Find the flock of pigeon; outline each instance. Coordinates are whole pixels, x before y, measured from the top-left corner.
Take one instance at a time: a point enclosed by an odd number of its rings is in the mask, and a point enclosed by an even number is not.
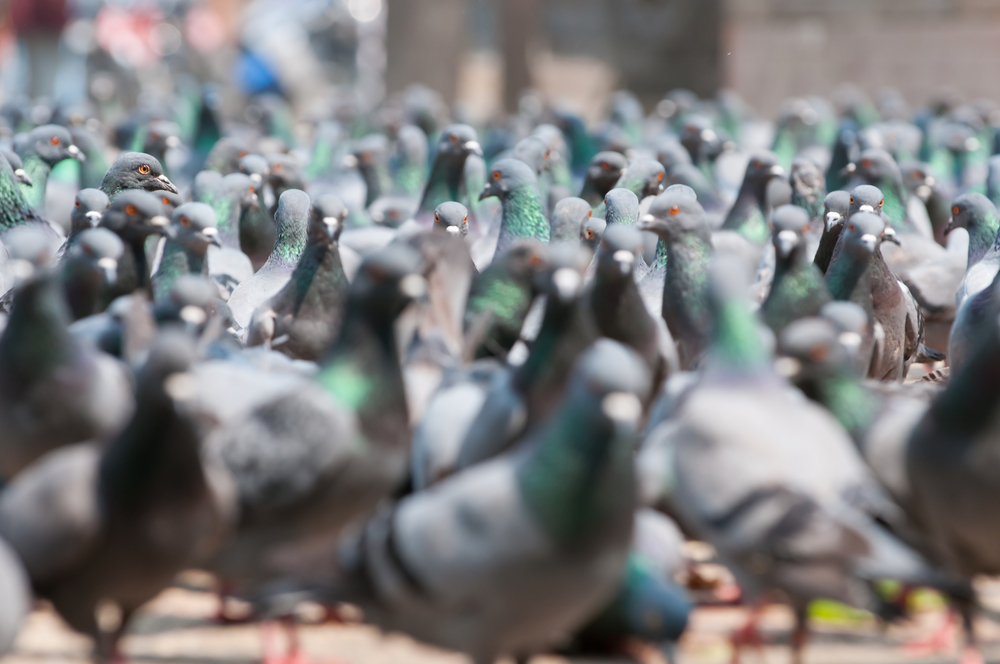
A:
[[[332,620],[353,604],[366,622],[470,655],[477,664],[543,652],[621,652],[639,643],[670,654],[692,611],[690,587],[707,584],[685,552],[685,540],[708,542],[748,607],[786,601],[798,618],[791,642],[797,662],[806,643],[809,603],[822,598],[866,609],[887,621],[901,617],[915,588],[938,590],[966,628],[965,662],[979,660],[971,620],[983,610],[971,580],[1000,569],[1000,272],[1000,137],[996,106],[943,101],[912,114],[896,95],[792,100],[773,125],[756,118],[730,93],[708,100],[674,90],[647,117],[630,93],[614,94],[606,121],[597,127],[526,97],[519,114],[484,128],[452,123],[430,92],[415,87],[368,116],[342,109],[315,123],[309,144],[297,144],[280,100],[259,99],[254,121],[223,121],[201,96],[138,107],[109,131],[86,111],[55,112],[52,124],[31,125],[32,111],[12,102],[0,109],[0,294],[0,651],[9,651],[34,598],[44,598],[74,629],[94,637],[97,657],[111,661],[132,614],[188,569],[205,569],[216,579],[220,620],[231,620],[234,601],[254,619],[277,620],[294,632],[295,607],[307,599],[328,608]],[[57,222],[47,181],[75,159],[75,202],[66,227]],[[735,649],[761,642],[754,612],[734,638]],[[271,661],[302,661],[295,642]],[[763,130],[774,151],[747,148]],[[181,112],[197,120],[182,131]]]

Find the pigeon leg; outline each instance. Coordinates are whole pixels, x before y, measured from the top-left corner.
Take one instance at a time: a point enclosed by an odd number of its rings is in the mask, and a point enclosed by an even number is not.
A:
[[[801,608],[795,610],[795,626],[791,635],[790,642],[792,653],[792,664],[802,664],[804,649],[807,644],[809,636],[808,621],[808,616],[805,608]]]
[[[743,627],[730,636],[730,642],[733,650],[732,655],[731,664],[739,664],[741,660],[742,649],[747,646],[751,646],[760,652],[763,649],[764,641],[758,626],[760,615],[763,609],[763,600],[760,600],[751,607],[747,622]]]
[[[282,618],[275,622],[265,622],[261,624],[263,648],[263,657],[262,664],[320,664],[311,659],[303,652],[295,622],[289,618]],[[278,625],[282,628],[287,638],[287,645],[284,649],[276,635]],[[340,664],[334,660],[326,660],[321,664]]]

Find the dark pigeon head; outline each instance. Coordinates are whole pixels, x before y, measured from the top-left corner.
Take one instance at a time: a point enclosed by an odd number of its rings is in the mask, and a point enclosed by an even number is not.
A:
[[[844,250],[856,256],[873,254],[882,239],[886,226],[882,216],[867,212],[860,212],[849,217],[842,232],[840,242]]]
[[[362,314],[372,320],[383,324],[390,323],[413,301],[426,295],[427,283],[422,275],[423,261],[419,252],[408,245],[393,243],[365,257],[349,289],[349,299],[360,306]]]
[[[124,252],[124,244],[116,234],[105,228],[91,228],[82,231],[68,251],[64,259],[64,265],[70,266],[76,275],[90,278],[99,283],[111,285],[117,280],[118,263]]]
[[[606,191],[611,189],[625,171],[628,165],[626,157],[618,152],[606,151],[595,154],[591,161],[587,171],[587,178],[593,181],[599,191]]]
[[[104,214],[110,208],[110,201],[105,193],[97,189],[87,188],[79,191],[76,196],[74,206],[71,212],[71,227],[73,231],[79,231],[98,226]]]
[[[218,231],[216,227],[216,216],[214,210],[204,203],[193,202],[181,205],[173,211],[171,219],[171,238],[196,255],[205,256],[209,245],[221,246],[218,237]]]
[[[597,265],[598,279],[619,282],[625,279],[631,279],[636,265],[643,250],[642,233],[636,227],[617,224],[612,224],[607,227],[600,243],[597,255],[598,261]]]
[[[468,209],[460,203],[452,201],[448,201],[439,205],[435,210],[434,215],[434,229],[455,235],[465,237],[468,233]]]
[[[639,229],[651,231],[665,239],[677,238],[693,233],[705,239],[709,239],[709,232],[705,219],[705,212],[696,199],[692,199],[686,192],[676,190],[662,193],[654,199],[647,214],[643,216],[639,223]]]
[[[263,186],[270,174],[270,168],[267,159],[260,155],[256,154],[248,154],[241,159],[239,163],[239,171],[247,175],[250,179],[257,191],[262,191]]]
[[[348,210],[340,198],[333,194],[325,194],[313,201],[310,210],[309,224],[307,233],[310,243],[321,241],[330,244],[337,241],[343,229],[343,223],[348,214]]]
[[[845,221],[850,212],[850,193],[842,190],[836,190],[828,194],[824,200],[824,221],[826,229],[829,230]]]
[[[34,129],[19,141],[15,141],[22,155],[31,152],[36,153],[47,165],[52,166],[66,159],[74,159],[85,161],[85,157],[78,147],[73,144],[72,136],[66,128],[59,125],[42,125]]]
[[[195,378],[187,372],[197,359],[194,340],[178,331],[162,332],[155,340],[144,365],[137,377],[137,399],[138,403],[169,403],[173,401],[185,401],[193,397],[196,391]]]
[[[787,258],[802,241],[805,233],[808,229],[811,221],[808,212],[804,209],[796,205],[784,205],[775,209],[771,214],[772,236],[772,242],[779,260]]]
[[[601,415],[618,424],[626,425],[633,433],[643,412],[642,404],[648,397],[652,379],[644,361],[632,350],[626,346],[610,339],[600,339],[590,346],[578,359],[573,369],[572,384],[600,399]]]
[[[485,187],[480,196],[480,200],[493,196],[503,199],[511,193],[528,186],[537,188],[537,179],[534,170],[522,161],[516,159],[509,158],[499,160],[493,164]]]
[[[859,185],[850,192],[848,218],[860,212],[866,212],[876,214],[880,214],[884,201],[884,197],[882,191],[876,187],[871,185]]]
[[[580,238],[581,227],[592,217],[592,210],[590,205],[586,200],[574,197],[568,197],[561,200],[555,205],[551,217],[551,242],[559,242],[574,241]]]
[[[667,136],[662,141],[657,151],[657,160],[661,163],[668,174],[672,172],[678,165],[690,165],[692,162],[691,157],[686,148],[673,136]]]
[[[764,200],[767,186],[772,179],[782,177],[786,174],[779,164],[777,156],[771,152],[760,152],[751,157],[746,169],[741,191],[749,190],[755,194],[759,200]]]
[[[456,156],[474,154],[482,156],[482,152],[475,129],[468,125],[462,124],[452,124],[441,133],[438,143],[438,153]]]
[[[541,138],[534,136],[528,136],[517,143],[511,152],[511,157],[522,161],[531,167],[537,175],[548,169],[549,148]]]
[[[571,303],[578,297],[582,290],[584,281],[584,273],[593,258],[593,253],[585,246],[575,243],[558,243],[548,245],[546,252],[547,261],[546,270],[536,274],[536,284],[542,292],[546,293],[550,299],[564,305]]]
[[[155,194],[141,190],[126,190],[113,200],[110,207],[102,219],[101,226],[111,230],[128,243],[141,242],[151,234],[167,235],[169,221],[165,216],[162,202]]]
[[[792,322],[783,329],[779,335],[775,367],[778,372],[802,390],[806,395],[819,401],[819,395],[816,391],[816,382],[845,370],[851,371],[851,355],[838,339],[838,333],[834,325],[827,320],[817,317],[809,317]]]
[[[938,183],[932,167],[929,163],[914,161],[908,161],[899,163],[903,176],[904,186],[922,201],[927,202]]]
[[[875,148],[862,151],[852,170],[848,165],[848,170],[853,171],[853,175],[872,185],[878,185],[888,178],[894,180],[902,176],[899,167],[891,154],[884,150]]]
[[[110,196],[114,197],[122,190],[143,190],[148,192],[165,191],[177,194],[177,189],[164,174],[161,164],[156,158],[149,154],[136,152],[124,152],[118,157],[105,176],[101,185],[101,189]]]

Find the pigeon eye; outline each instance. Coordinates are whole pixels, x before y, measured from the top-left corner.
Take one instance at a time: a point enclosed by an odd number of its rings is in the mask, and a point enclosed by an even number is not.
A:
[[[671,216],[675,216],[675,215],[679,214],[680,210],[679,206],[674,205],[670,208],[669,212]]]
[[[502,177],[500,171],[493,171],[492,176],[493,180],[498,180]]]
[[[593,239],[594,235],[593,231],[589,229],[586,230],[586,235],[587,239]]]
[[[440,223],[440,219],[438,214],[435,214],[434,221],[435,219],[435,223]]]
[[[135,206],[131,204],[127,204],[125,208],[125,211],[127,215],[134,215],[138,212]]]
[[[278,163],[273,166],[272,169],[273,172],[278,172],[282,170],[283,166],[282,164]]]
[[[911,176],[915,179],[922,179],[923,177],[922,173],[918,170],[914,170],[913,172],[912,170]]]
[[[169,199],[166,197],[162,197],[162,200],[163,204],[168,205],[169,203]]]
[[[464,218],[462,223],[465,224],[467,224],[468,220],[468,216],[467,214]]]
[[[541,256],[534,254],[529,259],[529,264],[534,267],[536,267],[541,264],[542,260]]]
[[[186,227],[190,225],[190,219],[186,216],[180,216],[180,224]]]
[[[250,186],[249,189],[249,193],[251,194],[255,193],[255,188],[254,186]]]
[[[752,163],[752,167],[755,169],[759,169],[761,166],[761,162],[758,160],[754,160]]]
[[[884,199],[882,199],[881,201],[880,199],[879,207],[882,207],[884,203]]]
[[[853,232],[855,230],[855,226],[852,222],[852,224],[849,224],[848,228],[849,232]]]
[[[861,163],[861,167],[867,168],[871,167],[872,163],[870,159],[864,159]]]
[[[656,178],[658,182],[662,182],[664,178],[664,173],[661,172],[657,174]]]
[[[852,196],[851,196],[849,201],[851,205],[854,205],[855,201],[854,197]]]
[[[821,362],[826,358],[829,349],[823,345],[816,345],[811,348],[809,354],[810,359],[816,362]]]
[[[610,169],[610,165],[606,162],[602,162],[601,161],[600,166],[602,170],[608,170]]]
[[[960,210],[958,206],[953,206],[952,209],[952,214],[954,215],[958,215],[960,212]]]
[[[53,137],[49,140],[53,146],[58,146],[60,143],[60,139],[57,137]]]
[[[75,206],[78,210],[79,209],[82,207],[79,201],[77,201],[75,202]]]
[[[589,212],[588,210],[587,217],[588,219],[592,218],[592,215],[593,213],[591,209]]]
[[[141,164],[138,168],[138,172],[141,174],[146,175],[150,173],[150,169],[149,165],[145,164]]]
[[[456,135],[451,135],[449,138],[450,142],[453,143],[457,143],[459,139],[460,138]]]

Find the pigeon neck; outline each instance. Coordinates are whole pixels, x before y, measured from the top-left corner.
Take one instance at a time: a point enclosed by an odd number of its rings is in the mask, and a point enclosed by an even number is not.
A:
[[[826,274],[828,270],[840,236],[844,226],[844,222],[840,221],[830,228],[824,230],[814,259],[814,263],[819,269],[821,273]]]
[[[467,153],[463,152],[459,155],[440,153],[435,158],[430,175],[425,188],[420,207],[421,212],[431,212],[443,202],[460,200],[460,189]]]
[[[764,205],[756,191],[745,182],[739,195],[723,226],[723,230],[734,230],[751,242],[759,245],[767,241],[770,235],[764,212]]]
[[[544,242],[548,242],[550,238],[550,227],[545,217],[537,189],[533,184],[528,183],[520,186],[507,193],[502,199],[502,217],[496,253],[498,255],[506,251],[513,242],[518,239],[531,238]]]
[[[203,256],[198,256],[188,251],[177,242],[168,239],[165,243],[161,259],[154,284],[154,301],[159,302],[166,299],[178,278],[187,274],[206,274],[207,264]]]
[[[77,261],[71,260],[64,260],[62,272],[62,283],[67,302],[74,320],[98,313],[101,291],[104,281],[103,276],[91,270],[81,268]]]
[[[218,235],[221,245],[225,247],[239,249],[239,219],[242,212],[240,202],[243,192],[223,192],[222,195],[218,195],[213,198],[212,206],[216,216]]]
[[[344,272],[337,243],[322,243],[308,245],[292,276],[290,283],[294,293],[292,308],[293,315],[298,316],[303,309],[322,320],[326,319],[332,324],[331,316],[334,310],[340,311],[347,296],[348,281]]]
[[[907,199],[902,182],[890,177],[886,177],[876,185],[883,193],[884,201],[882,207],[882,211],[889,219],[893,227],[902,231],[909,231],[913,230],[908,221],[908,214],[906,205]]]
[[[831,296],[835,300],[850,300],[854,292],[858,290],[859,284],[869,271],[869,267],[873,259],[872,253],[851,251],[845,247],[843,243],[839,243],[825,276],[825,282]]]
[[[762,317],[769,326],[777,332],[797,317],[818,313],[818,308],[830,299],[822,276],[814,264],[808,261],[803,246],[787,261],[783,261],[777,265],[771,289],[761,307]]]
[[[366,302],[349,298],[341,332],[321,370],[317,380],[339,405],[358,414],[362,429],[369,443],[395,447],[408,443],[408,409],[394,331],[395,317],[369,315],[366,310]]]
[[[529,284],[521,282],[512,277],[501,260],[495,262],[473,281],[466,307],[466,323],[470,331],[485,325],[493,328],[491,333],[484,336],[494,337],[491,341],[499,342],[501,348],[489,350],[496,355],[498,350],[507,351],[516,341],[535,296]]]
[[[664,311],[670,310],[666,303],[673,298],[680,298],[689,309],[699,310],[703,314],[707,314],[705,300],[709,265],[713,251],[706,232],[701,234],[687,233],[677,238],[661,239],[665,246],[666,260],[665,285],[663,296]]]
[[[602,405],[593,395],[585,394],[583,386],[574,386],[556,414],[540,432],[536,445],[517,467],[517,479],[522,496],[532,514],[559,546],[584,544],[592,536],[603,532],[605,527],[629,527],[635,500],[632,438],[602,414]]]
[[[824,406],[841,424],[857,443],[861,443],[869,428],[874,422],[881,408],[881,400],[878,395],[867,388],[856,376],[852,367],[846,365],[830,375],[819,380],[813,390],[804,390],[808,396]]]
[[[21,186],[28,204],[36,208],[41,208],[44,204],[47,181],[52,167],[37,154],[31,153],[23,158],[23,169],[32,181],[32,185],[21,184]]]
[[[11,167],[4,160],[0,170],[0,232],[13,228],[38,219],[34,212],[25,199],[20,185],[16,180]]]
[[[13,396],[21,396],[35,378],[47,376],[58,367],[72,363],[76,355],[76,344],[67,329],[71,318],[59,283],[54,275],[47,275],[27,283],[15,294],[12,310],[5,330],[0,338],[0,389]]]
[[[597,151],[596,146],[581,118],[575,117],[568,117],[564,126],[564,132],[570,142],[570,151],[572,158],[572,171],[577,172],[587,168]]]
[[[595,209],[603,203],[603,195],[597,188],[596,180],[588,175],[585,180],[580,193],[580,197],[588,203]]]
[[[654,322],[646,309],[632,273],[615,279],[603,278],[599,271],[590,295],[590,302],[596,325],[603,335],[622,342],[642,351],[640,347],[650,339],[655,339],[656,331]]]
[[[278,223],[277,232],[274,247],[266,263],[273,267],[292,267],[298,262],[306,246],[307,240],[307,220],[303,218],[296,218],[292,219],[281,219]]]
[[[401,193],[409,195],[415,195],[420,193],[424,184],[425,170],[424,164],[412,164],[408,163],[400,167],[396,175],[395,182],[395,186]]]
[[[393,182],[388,170],[387,165],[381,162],[365,164],[359,165],[359,170],[366,184],[367,191],[366,208],[369,206],[382,195],[389,192],[393,186]]]
[[[711,362],[713,367],[743,373],[755,374],[761,371],[770,361],[769,355],[763,346],[756,320],[746,301],[739,298],[730,298],[720,303],[714,312],[713,341],[711,352]]]
[[[987,213],[974,226],[969,232],[968,259],[967,264],[968,268],[979,262],[991,248],[1000,249],[1000,219],[996,215]]]
[[[515,373],[513,384],[523,393],[527,392],[539,379],[542,374],[553,369],[556,363],[555,359],[559,351],[567,347],[566,339],[573,331],[574,323],[578,320],[577,314],[578,303],[576,299],[565,303],[550,295],[546,305],[542,324],[527,359]]]

